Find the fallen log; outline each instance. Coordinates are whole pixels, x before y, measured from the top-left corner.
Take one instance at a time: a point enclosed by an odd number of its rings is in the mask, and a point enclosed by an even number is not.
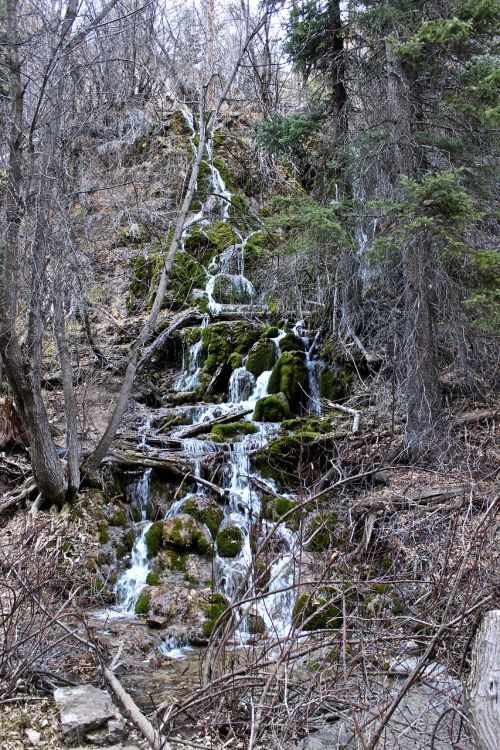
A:
[[[453,417],[453,423],[456,425],[460,425],[479,422],[494,418],[500,415],[500,409],[486,409],[467,412]]]
[[[134,451],[124,451],[114,450],[107,455],[105,461],[112,463],[116,463],[127,466],[136,467],[154,468],[165,471],[173,475],[189,479],[205,486],[222,498],[226,497],[226,490],[211,482],[203,478],[195,476],[192,472],[190,467],[179,458],[154,456]]]
[[[191,309],[184,312],[166,329],[147,347],[137,365],[137,373],[141,370],[153,355],[168,339],[173,333],[180,329],[189,325],[195,325],[202,322],[203,316],[198,309]]]
[[[465,706],[473,729],[478,750],[497,750],[500,733],[500,680],[499,675],[500,653],[500,609],[486,612],[475,638],[474,646],[472,652],[471,668],[466,690]]]
[[[109,668],[105,667],[103,669],[104,677],[127,715],[154,750],[170,750],[171,747],[166,740],[153,726],[140,710],[131,697],[125,690],[116,676]]]
[[[176,433],[175,437],[182,439],[195,436],[202,433],[210,431],[213,426],[220,424],[229,423],[233,421],[237,421],[248,414],[252,413],[253,409],[244,409],[221,416],[208,421],[189,426],[180,430]]]
[[[361,412],[357,410],[326,400],[328,407],[348,414],[353,416],[352,432],[356,434],[359,430],[360,421],[361,417]]]

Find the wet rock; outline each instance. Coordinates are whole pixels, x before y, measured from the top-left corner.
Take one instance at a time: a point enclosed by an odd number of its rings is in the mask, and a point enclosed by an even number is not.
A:
[[[217,536],[216,542],[217,550],[220,556],[226,558],[232,558],[237,556],[240,552],[243,546],[243,536],[241,531],[235,524],[231,524],[224,527]]]
[[[206,618],[206,608],[210,595],[210,589],[197,590],[182,586],[175,586],[170,585],[155,587],[151,594],[149,620],[160,621],[163,627],[176,625],[186,628],[192,627],[201,629]]]
[[[250,350],[246,362],[246,369],[256,377],[256,378],[264,372],[272,369],[277,359],[276,352],[276,348],[273,342],[269,339],[264,338],[255,343]]]
[[[291,414],[289,405],[287,400],[283,393],[265,396],[259,399],[256,404],[253,416],[253,421],[266,422],[280,422],[290,418]]]
[[[248,615],[248,629],[250,634],[262,635],[266,633],[266,627],[264,619],[261,615],[256,612],[250,612]]]
[[[154,617],[149,616],[146,620],[146,624],[152,629],[158,630],[161,629],[165,629],[168,625],[168,619],[164,617],[158,616],[152,616]]]
[[[203,555],[210,555],[213,550],[212,542],[205,530],[197,520],[190,515],[183,513],[161,522],[162,534],[162,545],[165,546],[187,551],[195,551]]]
[[[91,685],[80,685],[75,687],[57,688],[54,692],[54,699],[59,711],[62,731],[64,739],[69,744],[86,738],[90,733],[94,732],[93,736],[98,739],[103,739],[102,745],[110,742],[115,742],[120,740],[124,732],[124,722],[108,693]],[[94,730],[101,730],[97,735]]]

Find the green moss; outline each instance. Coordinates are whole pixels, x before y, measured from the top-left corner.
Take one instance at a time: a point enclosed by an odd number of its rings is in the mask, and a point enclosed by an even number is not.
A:
[[[173,550],[164,550],[159,557],[160,564],[163,569],[166,569],[186,573],[186,554]]]
[[[302,406],[307,401],[308,387],[308,375],[303,353],[298,352],[286,352],[282,353],[271,374],[267,391],[271,394],[283,393],[286,397],[292,413],[298,413]]]
[[[146,579],[146,584],[149,586],[158,586],[160,583],[160,579],[158,574],[152,571],[150,571],[147,576]]]
[[[282,393],[277,395],[271,395],[260,398],[256,403],[255,410],[252,418],[254,421],[263,422],[279,422],[290,417],[291,414],[287,399]]]
[[[216,622],[223,614],[229,610],[228,603],[225,597],[221,594],[213,592],[210,603],[206,606],[206,613],[207,619],[203,625],[203,632],[206,637],[210,637]]]
[[[219,253],[231,245],[236,244],[240,241],[237,234],[235,233],[230,224],[224,221],[220,221],[211,225],[207,231],[207,234],[209,241],[212,245]]]
[[[262,338],[254,344],[250,350],[245,365],[246,369],[253,374],[256,378],[264,372],[272,369],[276,361],[276,349],[274,344],[270,339]]]
[[[240,529],[234,525],[228,525],[219,532],[216,539],[216,543],[218,552],[221,557],[230,558],[236,557],[241,551],[243,544],[243,537]]]
[[[312,540],[308,543],[307,547],[308,551],[315,552],[320,552],[329,549],[335,541],[335,536],[337,517],[335,513],[321,513],[312,520],[308,530],[308,537],[313,536]]]
[[[268,328],[267,328],[262,335],[261,338],[274,338],[278,337],[279,333],[279,328],[276,326],[272,326]]]
[[[109,531],[108,524],[104,521],[100,521],[98,528],[98,534],[99,534],[98,538],[100,544],[106,544],[109,540]]]
[[[226,322],[216,323],[208,326],[202,330],[202,355],[204,359],[204,372],[213,375],[220,364],[227,363],[232,353],[245,354],[258,339],[263,329],[245,321],[237,321],[232,323]]]
[[[138,598],[134,608],[135,614],[139,615],[143,615],[149,613],[150,603],[150,594],[146,591],[142,591]]]
[[[286,525],[293,529],[298,530],[300,523],[300,511],[297,507],[297,503],[289,498],[281,497],[277,498],[273,496],[266,495],[262,499],[262,513],[264,518],[276,522],[282,519],[282,517],[288,514],[285,520]],[[296,509],[296,512],[290,512]]]
[[[215,501],[207,498],[199,499],[191,498],[184,504],[182,509],[183,513],[190,515],[200,522],[205,524],[209,530],[214,539],[218,532],[224,516],[223,510],[219,507]]]
[[[216,425],[212,428],[211,439],[215,442],[225,442],[241,435],[255,434],[258,430],[257,426],[248,421],[243,421],[235,423],[229,423]]]
[[[300,337],[295,334],[289,331],[279,342],[280,351],[282,352],[303,351],[304,347],[303,343]]]
[[[242,362],[243,358],[241,354],[236,352],[234,352],[234,353],[230,355],[228,359],[228,363],[233,370],[238,368],[242,366]]]
[[[131,552],[132,550],[135,539],[134,531],[132,529],[128,529],[128,530],[124,532],[122,539],[127,552]]]
[[[327,589],[323,589],[313,596],[306,594],[300,595],[294,607],[292,614],[292,621],[294,626],[306,631],[322,629],[337,629],[341,627],[342,622],[341,611],[339,607],[331,603],[331,599],[336,593]]]
[[[191,292],[195,288],[204,288],[207,280],[207,273],[205,268],[196,259],[186,252],[177,252],[175,256],[169,279],[169,289],[174,292],[174,302],[177,307],[187,301]],[[151,287],[151,295],[155,294],[157,283],[157,279],[153,279]]]
[[[204,556],[211,556],[213,553],[213,548],[195,519],[187,514],[182,515],[168,521],[163,522],[162,537],[162,541],[164,545],[185,550],[190,550]]]
[[[110,518],[109,523],[112,526],[122,527],[126,525],[127,519],[125,511],[119,510]]]
[[[156,556],[161,546],[162,540],[162,527],[161,522],[154,522],[151,526],[146,533],[145,538],[146,545],[148,554],[148,557],[152,557]]]
[[[131,260],[131,273],[129,286],[129,290],[132,295],[138,298],[144,298],[149,288],[149,277],[148,260],[143,254],[134,256]]]
[[[352,377],[351,373],[334,371],[328,367],[324,367],[320,372],[319,381],[320,397],[333,401],[346,398],[349,394]]]
[[[282,421],[282,428],[290,431],[304,433],[321,435],[330,433],[332,430],[332,425],[330,420],[313,417],[302,417]]]

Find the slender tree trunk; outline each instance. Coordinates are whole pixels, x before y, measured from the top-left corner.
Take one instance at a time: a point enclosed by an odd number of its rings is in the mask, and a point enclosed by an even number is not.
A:
[[[49,423],[42,396],[38,367],[32,368],[30,362],[24,355],[19,342],[16,325],[18,277],[19,272],[18,263],[19,231],[22,211],[21,200],[22,171],[23,93],[20,62],[16,45],[7,48],[10,94],[10,118],[8,181],[6,203],[7,229],[0,272],[0,348],[7,377],[13,391],[19,415],[30,444],[31,462],[36,483],[42,496],[48,500],[61,502],[66,490],[66,481],[63,469],[51,435]],[[17,39],[19,34],[16,0],[8,0],[6,8],[8,37],[13,40]],[[41,345],[33,342],[36,356]]]

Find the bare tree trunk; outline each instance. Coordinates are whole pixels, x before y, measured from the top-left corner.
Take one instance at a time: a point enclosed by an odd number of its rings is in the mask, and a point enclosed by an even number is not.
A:
[[[61,502],[66,490],[66,478],[55,446],[52,439],[49,423],[42,396],[39,374],[40,343],[32,339],[34,369],[24,355],[20,347],[16,326],[18,278],[19,271],[17,263],[21,212],[23,106],[23,91],[20,62],[16,45],[8,46],[8,61],[11,109],[11,120],[9,144],[8,184],[6,200],[7,229],[0,273],[0,347],[6,374],[13,391],[20,418],[29,441],[33,473],[40,492],[46,499]],[[7,32],[10,39],[18,39],[17,0],[7,0]],[[31,327],[32,333],[38,328],[33,317]]]
[[[65,407],[68,474],[68,488],[72,494],[76,492],[80,483],[80,442],[78,436],[77,406],[73,384],[73,373],[65,328],[64,312],[61,297],[57,295],[54,302],[54,332],[56,339],[60,361]]]
[[[493,610],[486,613],[481,624],[473,645],[471,669],[466,690],[466,709],[470,719],[477,744],[478,750],[497,750],[500,737],[500,610]]]

